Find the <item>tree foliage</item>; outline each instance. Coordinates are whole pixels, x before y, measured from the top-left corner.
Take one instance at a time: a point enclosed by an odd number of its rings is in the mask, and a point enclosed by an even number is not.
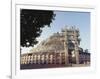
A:
[[[21,25],[20,31],[21,35],[20,33],[20,41],[21,39],[20,44],[23,48],[25,46],[26,47],[33,46],[39,42],[35,39],[41,35],[42,29],[44,27],[47,25],[49,28],[50,26],[50,22],[51,24],[54,19],[55,15],[53,11],[41,10],[37,10],[25,9],[21,9],[20,12],[20,27]]]

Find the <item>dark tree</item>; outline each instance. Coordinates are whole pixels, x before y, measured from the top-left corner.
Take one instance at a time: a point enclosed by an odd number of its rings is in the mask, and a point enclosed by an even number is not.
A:
[[[39,42],[35,39],[38,37],[39,37],[42,31],[42,28],[46,26],[46,24],[49,28],[50,26],[50,22],[51,24],[54,19],[55,15],[53,11],[39,10],[24,9],[21,9],[20,12],[20,22],[21,26],[20,33],[21,33],[20,38],[21,42],[20,40],[20,44],[23,48],[25,46],[26,47],[33,46]]]

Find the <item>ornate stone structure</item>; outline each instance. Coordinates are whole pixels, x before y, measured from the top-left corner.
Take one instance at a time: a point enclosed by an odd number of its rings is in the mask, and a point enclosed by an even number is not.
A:
[[[77,64],[90,62],[90,54],[85,52],[81,51],[79,46],[80,44],[80,40],[79,35],[80,37],[79,30],[80,29],[73,27],[67,27],[63,29],[62,29],[61,33],[57,32],[58,33],[55,33],[47,39],[43,41],[34,49],[34,47],[30,52],[32,53],[22,54],[21,57],[21,64],[63,64],[68,65],[74,63],[72,64]],[[82,57],[83,56],[85,57]]]

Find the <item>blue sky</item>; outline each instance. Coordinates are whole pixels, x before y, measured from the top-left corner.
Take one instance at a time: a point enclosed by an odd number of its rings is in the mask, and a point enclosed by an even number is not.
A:
[[[54,34],[52,33],[60,32],[62,31],[60,30],[66,26],[66,25],[69,26],[69,27],[75,25],[78,29],[79,27],[80,32],[80,36],[81,40],[80,46],[84,49],[90,49],[90,13],[88,12],[77,12],[73,11],[75,12],[67,11],[54,11],[54,12],[56,15],[55,20],[51,23],[51,27],[47,27],[47,25],[44,29],[43,27],[43,31],[40,37],[36,39],[40,42],[43,40],[44,40],[52,35]]]

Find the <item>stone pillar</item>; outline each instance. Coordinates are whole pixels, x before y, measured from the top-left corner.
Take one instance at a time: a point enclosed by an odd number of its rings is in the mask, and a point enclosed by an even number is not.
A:
[[[37,57],[36,56],[38,55],[34,55],[34,64],[36,64],[36,59]]]
[[[38,64],[40,64],[40,55],[38,53]]]
[[[41,59],[42,57],[42,64],[44,64],[45,59],[45,55],[42,55]]]
[[[59,64],[63,63],[62,62],[62,55],[63,54],[59,53],[60,54],[59,59],[60,57]]]
[[[25,64],[28,64],[28,55],[26,55]]]
[[[79,53],[77,45],[75,45],[75,52],[76,60],[76,64],[79,64]]]
[[[56,55],[52,54],[53,59],[52,57],[52,62],[54,65],[55,61],[55,56]]]
[[[33,59],[32,63],[34,63],[34,53],[33,55]]]
[[[76,60],[76,64],[79,64],[79,54],[78,43],[78,39],[77,34],[75,29],[74,31],[75,43],[75,52]]]
[[[55,59],[54,63],[56,64],[56,59],[57,61],[56,55],[56,51],[55,53]]]
[[[33,62],[33,53],[31,56],[31,65]]]
[[[46,54],[46,64],[48,64],[48,54]]]
[[[53,61],[53,57],[51,53],[50,58],[50,63],[51,65]]]
[[[65,64],[68,65],[69,64],[68,55],[68,46],[67,33],[67,29],[65,29],[65,33],[64,44],[65,56]]]

